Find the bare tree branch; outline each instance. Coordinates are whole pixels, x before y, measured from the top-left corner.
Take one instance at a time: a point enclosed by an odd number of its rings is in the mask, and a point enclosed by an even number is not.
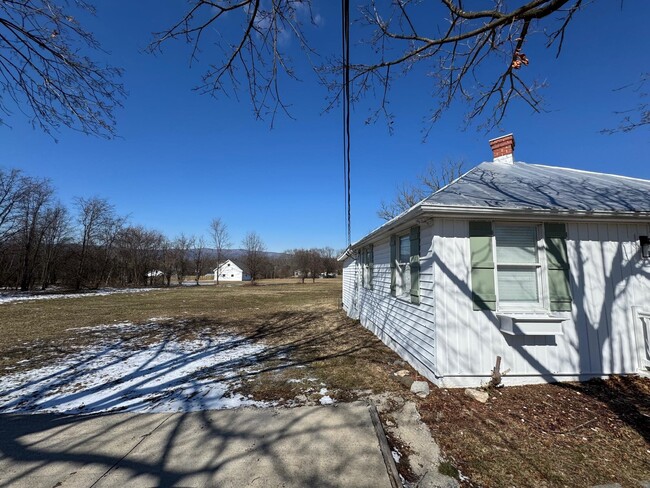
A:
[[[632,90],[637,93],[640,100],[636,107],[623,111],[615,112],[622,117],[617,128],[613,128],[604,129],[600,132],[609,135],[620,132],[629,132],[641,127],[646,126],[650,124],[650,105],[647,100],[648,94],[645,84],[650,80],[650,73],[642,73],[638,82],[621,87],[614,91]]]
[[[227,0],[217,1],[193,0],[190,8],[181,20],[166,30],[154,34],[154,40],[148,48],[153,52],[160,51],[167,42],[174,40],[183,40],[192,46],[191,61],[198,60],[202,43],[213,43],[220,58],[211,63],[209,69],[203,75],[201,84],[194,88],[200,93],[215,96],[222,94],[236,96],[241,87],[243,78],[256,118],[270,117],[272,123],[278,111],[290,117],[289,105],[285,100],[280,88],[282,83],[291,80],[299,81],[288,53],[292,42],[296,41],[314,68],[312,57],[318,55],[310,46],[304,34],[305,24],[316,25],[310,0],[247,0],[235,1]],[[217,36],[215,27],[226,23],[230,24],[228,29],[219,29]],[[212,59],[216,54],[210,53]]]
[[[424,172],[419,175],[415,184],[411,184],[405,183],[398,186],[396,193],[392,200],[388,203],[382,200],[377,214],[380,218],[388,221],[410,208],[414,205],[462,175],[464,171],[464,162],[447,160],[438,165],[432,163],[428,165]]]
[[[417,66],[422,66],[436,81],[437,102],[431,109],[430,122],[434,123],[453,102],[460,101],[469,104],[468,123],[481,119],[489,127],[499,124],[513,100],[522,101],[536,111],[541,111],[541,99],[538,90],[544,85],[518,73],[531,62],[522,50],[532,33],[545,32],[547,48],[557,43],[558,54],[562,47],[566,29],[582,5],[584,0],[529,0],[509,8],[503,0],[493,0],[493,7],[481,10],[466,10],[461,0],[420,1],[404,0],[358,0],[357,5],[362,17],[356,21],[359,32],[370,31],[365,46],[357,44],[356,63],[350,66],[353,102],[369,94],[376,94],[379,106],[369,118],[369,122],[383,116],[390,125],[393,117],[388,108],[390,90],[395,79],[409,73]],[[192,46],[192,60],[197,58],[202,43],[214,42],[223,56],[212,64],[198,89],[202,94],[237,93],[244,75],[247,81],[247,90],[257,117],[274,116],[279,111],[289,115],[289,107],[280,88],[284,80],[297,79],[288,57],[290,40],[296,41],[311,62],[315,54],[306,37],[307,27],[315,23],[310,0],[192,0],[185,16],[168,30],[158,33],[150,48],[155,50],[171,39],[183,39]],[[319,64],[315,71],[330,91],[328,109],[337,105],[341,95],[341,61],[336,58]],[[232,33],[230,38],[214,37],[210,29]],[[227,15],[228,29],[221,28]]]
[[[122,73],[120,69],[98,64],[84,53],[101,52],[100,45],[89,32],[85,31],[70,12],[71,8],[67,1],[39,0],[3,0],[0,4],[0,112],[8,116],[12,115],[9,100],[36,126],[48,133],[63,126],[85,133],[108,138],[115,136],[115,108],[120,107],[125,94],[123,86],[117,81]],[[94,8],[83,0],[75,0],[74,9],[94,13]],[[0,123],[6,123],[1,117]]]

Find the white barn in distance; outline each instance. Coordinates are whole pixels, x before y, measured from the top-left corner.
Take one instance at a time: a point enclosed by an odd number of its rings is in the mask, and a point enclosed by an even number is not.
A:
[[[343,306],[348,315],[369,329],[433,383],[447,387],[478,386],[489,382],[499,355],[504,385],[581,380],[613,374],[632,374],[650,369],[650,180],[638,179],[514,161],[514,137],[510,135],[490,140],[495,160],[479,165],[350,246],[339,259],[343,261]]]
[[[218,277],[219,282],[225,281],[231,281],[229,282],[237,281],[241,282],[247,280],[248,276],[244,274],[244,270],[231,260],[228,259],[213,270],[214,276],[214,281],[216,282]]]

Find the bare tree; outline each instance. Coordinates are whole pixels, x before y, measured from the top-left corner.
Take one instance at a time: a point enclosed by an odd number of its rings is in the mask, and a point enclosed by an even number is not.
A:
[[[162,242],[163,237],[160,232],[153,230],[149,230],[141,226],[129,226],[121,229],[117,238],[116,245],[119,257],[117,268],[118,281],[123,285],[148,285],[148,280],[147,273],[154,270],[157,254]]]
[[[22,176],[20,171],[16,169],[6,171],[0,168],[0,251],[1,253],[3,244],[13,237],[18,231],[17,209],[18,205],[26,196],[29,185],[28,180]]]
[[[398,186],[395,197],[388,203],[382,200],[377,215],[384,220],[390,220],[408,209],[428,196],[462,175],[464,162],[460,161],[447,161],[439,165],[429,164],[425,171],[417,177],[417,183],[413,184],[408,183],[404,183]]]
[[[185,277],[188,273],[190,268],[189,263],[189,254],[194,245],[194,236],[187,237],[181,233],[181,235],[175,239],[174,243],[175,265],[174,267],[177,275],[177,281],[180,286],[183,282]]]
[[[200,278],[203,273],[205,264],[205,241],[202,236],[194,240],[194,253],[193,257],[194,267],[195,280],[197,287],[199,284]]]
[[[310,269],[310,259],[309,252],[305,249],[296,249],[291,252],[293,259],[293,265],[295,270],[298,271],[300,279],[303,284],[309,273]]]
[[[77,16],[94,12],[94,7],[83,0],[67,1],[42,0],[16,1],[0,1],[0,112],[10,116],[9,100],[37,126],[47,132],[65,126],[85,133],[108,137],[115,136],[114,110],[120,106],[125,93],[121,84],[117,82],[121,74],[121,69],[98,64],[84,53],[101,51],[100,45],[88,31],[84,30],[77,20]]]
[[[337,257],[336,253],[334,249],[330,247],[326,247],[319,250],[322,259],[322,263],[324,271],[328,276],[335,275],[337,271],[338,267]]]
[[[251,278],[251,282],[254,284],[256,280],[260,277],[266,264],[265,246],[260,236],[255,232],[248,232],[242,241],[242,243],[244,250],[244,255],[243,259],[245,267]]]
[[[410,73],[417,64],[437,81],[435,90],[440,99],[430,115],[433,123],[455,99],[469,103],[468,120],[484,115],[490,125],[498,124],[512,100],[522,100],[536,111],[540,110],[539,84],[524,74],[530,61],[523,49],[535,33],[547,47],[556,47],[556,54],[560,52],[568,26],[584,0],[528,0],[512,4],[495,0],[492,8],[466,10],[461,0],[379,2],[372,0],[357,3],[361,17],[355,21],[359,32],[371,33],[365,40],[371,48],[352,42],[360,51],[352,59],[368,59],[349,66],[353,102],[367,93],[378,93],[379,105],[374,117],[382,114],[391,119],[388,107],[391,84],[397,77]],[[171,40],[180,39],[192,45],[192,61],[197,58],[203,45],[217,45],[211,52],[211,66],[198,89],[201,93],[217,94],[242,89],[249,93],[255,114],[259,117],[289,111],[280,89],[281,82],[297,78],[286,48],[288,38],[293,38],[302,49],[319,77],[332,91],[332,105],[343,93],[339,74],[344,67],[336,60],[318,66],[311,61],[315,54],[307,39],[308,28],[319,23],[310,0],[257,0],[223,1],[191,0],[185,15],[169,28],[156,34],[150,48],[155,51]]]
[[[169,287],[171,283],[171,278],[175,270],[176,256],[174,245],[168,238],[164,238],[161,243],[160,247],[159,262],[159,266],[163,274],[166,286]]]
[[[67,209],[59,203],[47,209],[44,219],[43,253],[41,267],[41,289],[44,290],[52,283],[56,283],[57,279],[58,264],[61,256],[63,245],[67,244],[71,237],[71,231],[70,218]]]
[[[230,238],[227,226],[220,218],[214,218],[210,224],[210,233],[215,247],[216,257],[216,268],[219,267],[224,257],[224,251],[231,245]],[[219,284],[219,274],[217,271],[216,276],[216,283]]]
[[[309,261],[309,272],[312,279],[312,283],[314,283],[316,279],[320,274],[324,268],[322,256],[320,250],[316,249],[312,249],[308,251]]]
[[[43,239],[49,223],[43,218],[51,201],[54,191],[48,180],[29,179],[25,198],[21,199],[18,205],[18,216],[20,224],[19,236],[22,253],[21,261],[22,265],[20,284],[20,289],[25,291],[31,288],[35,275],[36,261],[40,251]]]
[[[78,198],[74,201],[78,211],[78,220],[80,236],[80,247],[77,270],[74,286],[78,291],[85,282],[91,279],[91,274],[96,287],[98,287],[106,272],[108,254],[116,238],[126,219],[117,216],[113,206],[105,199],[97,197]],[[88,258],[91,253],[95,254],[92,260],[93,271],[89,273],[88,266]]]

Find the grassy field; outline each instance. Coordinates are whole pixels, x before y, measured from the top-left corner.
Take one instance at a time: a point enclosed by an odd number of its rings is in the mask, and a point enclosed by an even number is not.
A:
[[[400,359],[373,335],[340,312],[341,280],[332,279],[300,284],[294,279],[265,281],[256,286],[236,284],[163,289],[142,293],[0,304],[2,331],[0,338],[0,374],[37,367],[95,340],[95,334],[79,334],[80,329],[125,322],[144,325],[156,317],[162,326],[154,328],[142,328],[121,339],[139,344],[158,341],[162,338],[189,340],[201,335],[233,333],[268,346],[258,373],[242,380],[240,391],[261,400],[285,401],[306,393],[303,383],[287,379],[312,378],[324,383],[337,400],[353,399],[363,390],[379,391],[402,388],[391,376]],[[121,334],[119,329],[103,328],[102,334]]]
[[[179,287],[142,293],[0,304],[0,375],[44,365],[97,340],[97,333],[86,333],[84,328],[127,322],[141,325],[156,322],[160,326],[135,328],[126,334],[120,328],[96,328],[102,335],[121,334],[120,339],[139,348],[166,338],[182,340],[213,334],[233,333],[266,346],[254,373],[243,375],[238,390],[257,399],[284,403],[317,402],[319,385],[324,384],[335,401],[348,401],[371,393],[392,392],[418,402],[419,411],[450,462],[472,481],[463,482],[468,486],[586,486],[617,481],[625,486],[639,486],[640,480],[650,480],[650,379],[624,378],[578,384],[527,386],[492,391],[488,404],[480,404],[463,395],[463,391],[435,389],[425,401],[416,398],[392,375],[405,364],[375,337],[340,310],[341,281],[332,279],[300,284],[294,279],[261,282],[258,286],[238,285]]]

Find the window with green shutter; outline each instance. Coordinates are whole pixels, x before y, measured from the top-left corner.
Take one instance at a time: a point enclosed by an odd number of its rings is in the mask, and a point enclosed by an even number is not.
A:
[[[420,230],[419,226],[415,226],[410,229],[410,260],[409,258],[410,266],[410,295],[411,303],[418,304],[420,303]]]
[[[397,292],[397,235],[391,235],[390,240],[390,261],[391,277],[390,292],[392,296],[396,296]]]
[[[494,270],[493,247],[492,249],[493,239],[492,223],[484,221],[469,222],[470,247],[471,259],[471,275],[472,297],[474,306],[474,310],[496,310],[496,296]]]
[[[546,223],[544,226],[548,281],[550,308],[551,311],[571,311],[571,307],[572,299],[570,289],[569,264],[567,254],[566,239],[567,235],[566,230],[566,225],[559,223]]]
[[[542,310],[557,311],[571,311],[570,281],[566,242],[566,225],[557,223],[535,224],[477,222],[469,222],[471,259],[471,276],[472,296],[475,310],[536,311]]]

